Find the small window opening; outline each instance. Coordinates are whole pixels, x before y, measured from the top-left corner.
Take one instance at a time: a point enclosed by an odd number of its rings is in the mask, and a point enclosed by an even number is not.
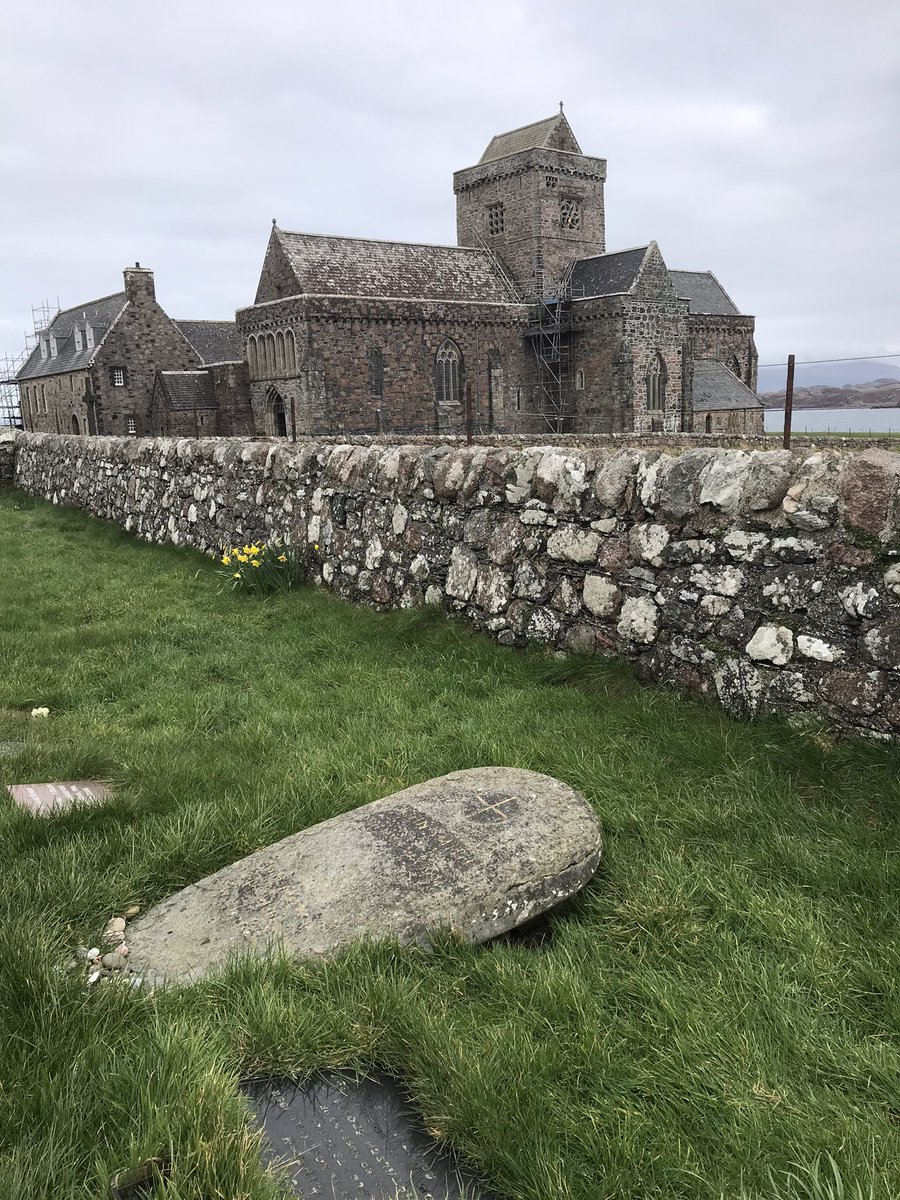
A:
[[[557,177],[548,174],[545,178],[545,184],[546,188],[555,189],[558,185],[558,181]]]
[[[501,202],[488,206],[488,221],[489,233],[492,235],[503,234],[505,227],[504,204]]]
[[[708,414],[705,418],[705,433],[709,434],[712,433],[712,416]]]
[[[130,415],[127,419],[127,423],[126,430],[129,435],[134,435],[137,433],[136,418]]]
[[[383,394],[383,374],[384,362],[382,350],[372,347],[368,353],[369,387],[369,395],[374,398],[381,398]]]
[[[517,387],[515,395],[515,407],[517,412],[521,411],[522,391],[521,387]]]
[[[576,373],[575,380],[575,390],[584,390],[585,382],[584,370],[579,369]]]
[[[125,374],[123,368],[113,368],[112,373],[112,382],[115,387],[123,387],[125,383]]]

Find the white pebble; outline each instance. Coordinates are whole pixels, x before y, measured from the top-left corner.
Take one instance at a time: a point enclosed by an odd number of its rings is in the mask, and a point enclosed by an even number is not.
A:
[[[95,983],[101,978],[101,973],[98,969],[89,975],[87,979],[87,984],[91,985]]]
[[[92,960],[100,956],[100,949],[96,947],[88,949],[86,957],[90,960]]]

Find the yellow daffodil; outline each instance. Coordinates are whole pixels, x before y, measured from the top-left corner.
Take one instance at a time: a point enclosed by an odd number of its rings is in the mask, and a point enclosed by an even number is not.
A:
[[[245,555],[249,555],[251,552],[251,547],[245,544],[242,549]]]
[[[221,559],[221,563],[224,565],[230,565],[231,560],[230,556],[226,554]]]
[[[259,560],[253,560],[251,565],[255,568],[259,568],[261,564]]]
[[[316,542],[313,547],[315,551],[318,551],[319,550],[319,546]]]
[[[233,578],[238,579],[242,578],[241,577],[241,573],[240,572],[236,572],[233,574]]]
[[[287,557],[283,554],[279,555],[277,560],[279,563],[283,563],[287,562]]]
[[[238,563],[245,564],[248,560],[247,554],[237,554],[236,556]]]

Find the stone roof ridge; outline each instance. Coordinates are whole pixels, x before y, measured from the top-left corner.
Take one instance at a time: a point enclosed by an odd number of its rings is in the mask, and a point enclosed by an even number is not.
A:
[[[551,136],[563,122],[576,149],[568,153],[581,153],[580,147],[561,107],[558,112],[549,117],[494,135],[479,160],[479,165],[529,149],[546,148]]]
[[[759,409],[763,407],[759,397],[720,360],[703,358],[693,360],[692,408],[696,412],[703,412],[742,409]]]
[[[126,293],[123,291],[119,291],[68,307],[59,309],[47,327],[41,331],[45,333],[52,331],[53,324],[60,318],[64,317],[72,313],[77,313],[110,300],[120,297],[122,302],[122,308],[124,308],[126,301]]]
[[[691,276],[696,282],[691,294],[681,297],[689,301],[691,311],[699,313],[706,312],[711,315],[741,315],[741,311],[712,270],[688,270],[669,268],[677,292],[680,277]],[[694,307],[704,300],[713,302],[700,307]],[[712,288],[702,286],[707,282],[712,283]],[[724,299],[724,305],[720,304]]]
[[[484,254],[490,254],[488,250],[482,247],[461,246],[452,243],[413,242],[397,239],[386,239],[352,235],[315,233],[302,231],[288,230],[275,226],[275,232],[280,235],[321,240],[333,240],[349,242],[362,242],[377,245],[385,245],[404,246],[412,248],[431,248],[473,252]]]
[[[35,346],[14,378],[23,381],[81,370],[91,365],[106,339],[129,304],[125,291],[113,293],[60,310],[45,329],[41,330]],[[92,348],[84,344],[81,350],[75,350],[74,329],[82,319],[82,314],[94,330],[101,334]],[[57,354],[46,359],[41,357],[41,340],[45,337],[57,337],[59,342]]]
[[[575,261],[580,262],[587,262],[598,259],[609,258],[618,255],[639,251],[646,252],[655,242],[651,241],[646,243],[611,251],[605,251],[600,254],[580,257]]]

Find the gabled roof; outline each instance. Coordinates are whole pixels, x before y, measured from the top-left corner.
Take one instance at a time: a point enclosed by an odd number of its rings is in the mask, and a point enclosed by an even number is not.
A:
[[[158,371],[157,376],[157,383],[169,408],[178,410],[203,409],[217,408],[217,401],[211,373],[205,370],[197,371]]]
[[[695,412],[716,411],[738,409],[759,409],[763,406],[757,395],[740,380],[734,374],[726,365],[716,360],[700,359],[693,362],[693,408]]]
[[[575,299],[628,293],[636,282],[649,245],[577,260],[574,266],[572,276],[572,294]]]
[[[242,346],[236,322],[226,320],[212,321],[174,320],[176,325],[199,355],[204,364],[241,361],[242,357]]]
[[[481,164],[532,148],[558,149],[580,154],[581,150],[564,114],[560,111],[549,118],[494,136],[488,145],[479,162]]]
[[[449,246],[394,242],[288,232],[275,228],[272,234],[278,241],[298,285],[295,294],[333,295],[494,303],[518,303],[491,254],[487,250]]]
[[[89,366],[103,336],[115,322],[126,305],[126,297],[123,291],[60,311],[41,334],[35,347],[16,377],[20,381],[80,370]],[[77,326],[83,331],[87,323],[92,327],[94,334],[94,346],[89,349],[83,337],[81,351],[76,350],[74,331]],[[57,355],[47,359],[41,358],[40,340],[52,335],[57,339]]]
[[[693,314],[718,315],[742,315],[711,271],[689,271],[671,270],[670,274],[674,282],[677,295],[689,301],[689,312]]]

